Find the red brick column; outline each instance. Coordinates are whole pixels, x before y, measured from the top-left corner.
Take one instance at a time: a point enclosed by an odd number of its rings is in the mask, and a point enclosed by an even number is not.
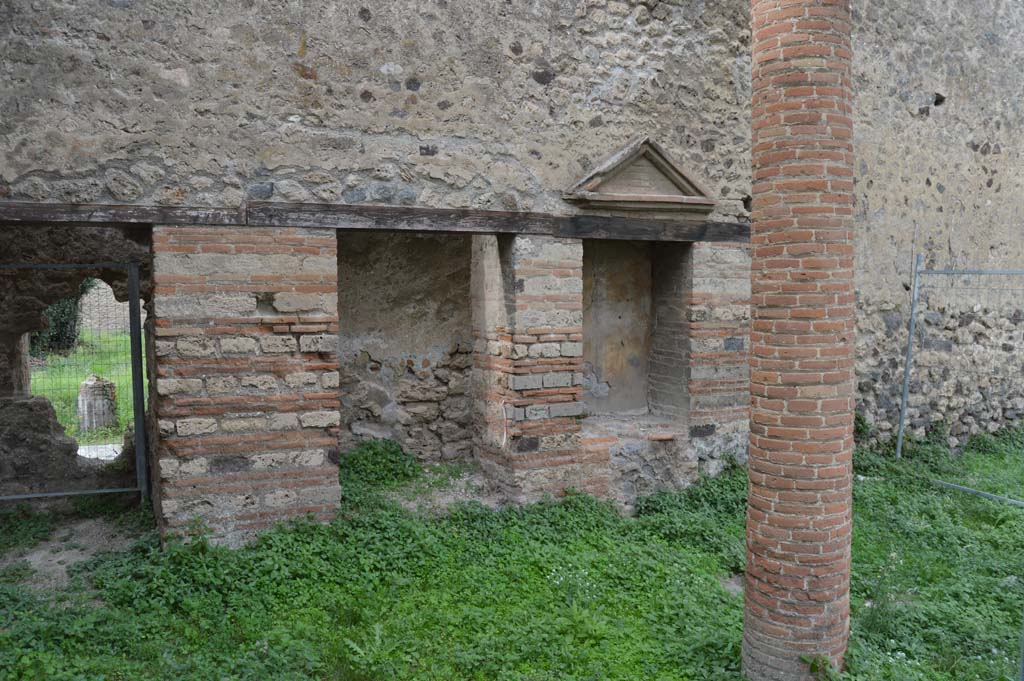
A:
[[[751,370],[751,419],[744,667],[750,681],[811,679],[804,658],[824,657],[841,666],[848,636],[851,511],[851,470],[854,379],[853,366],[854,318],[852,220],[851,21],[849,0],[753,0],[753,228]]]

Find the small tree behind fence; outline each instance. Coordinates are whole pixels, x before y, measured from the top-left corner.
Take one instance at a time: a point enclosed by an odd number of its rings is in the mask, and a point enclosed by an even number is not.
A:
[[[897,439],[897,456],[901,455],[906,433],[919,437],[935,426],[945,427],[951,447],[959,447],[974,434],[993,431],[1024,418],[1024,270],[944,269],[923,268],[923,256],[918,256],[915,266],[901,409]]]
[[[82,298],[96,285],[96,280],[89,278],[82,281],[77,295],[60,300],[44,311],[48,327],[31,335],[30,342],[30,353],[36,357],[42,357],[50,353],[66,353],[72,351],[78,343],[80,324],[80,307]]]

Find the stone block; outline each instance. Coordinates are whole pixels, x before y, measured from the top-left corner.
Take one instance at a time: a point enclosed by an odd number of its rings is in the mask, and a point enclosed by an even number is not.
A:
[[[338,426],[340,425],[340,412],[336,411],[316,411],[304,413],[300,417],[300,422],[304,428],[324,428]]]
[[[332,353],[336,350],[337,338],[334,334],[309,334],[300,337],[300,350],[303,352]]]
[[[320,380],[321,386],[326,389],[334,389],[339,387],[340,381],[340,376],[339,372],[335,371],[333,372],[328,372],[321,375]]]
[[[299,348],[296,340],[293,336],[277,335],[268,335],[260,338],[260,346],[265,353],[279,354],[284,353],[293,353]]]
[[[260,375],[248,375],[240,377],[240,385],[244,388],[253,388],[265,391],[277,390],[277,380],[275,376],[266,374]]]
[[[511,389],[516,390],[533,390],[540,389],[544,387],[542,374],[528,374],[524,375],[510,375]]]
[[[256,340],[250,337],[238,336],[236,337],[224,337],[220,339],[220,345],[222,353],[231,354],[252,354],[256,352],[258,345]]]
[[[227,394],[235,392],[238,388],[239,382],[237,378],[233,376],[225,376],[211,376],[206,379],[206,388],[208,393],[213,394]]]
[[[572,380],[572,372],[549,372],[543,375],[543,387],[547,388],[566,387],[571,386]]]
[[[158,316],[165,319],[190,318],[243,317],[255,313],[257,309],[257,300],[253,294],[243,293],[219,293],[221,294],[157,296],[155,305]]]
[[[525,408],[525,418],[528,420],[543,420],[549,418],[549,412],[548,405],[544,404],[545,405],[530,405]]]
[[[192,436],[212,433],[217,431],[218,424],[216,420],[211,418],[183,418],[176,421],[176,431],[179,436]]]
[[[561,356],[561,349],[559,343],[537,343],[529,346],[528,356],[531,358],[556,358]]]
[[[580,342],[563,342],[561,345],[561,355],[565,357],[582,357],[583,353],[583,344]]]
[[[194,336],[192,337],[182,337],[177,340],[177,352],[181,357],[192,358],[198,358],[211,357],[216,355],[217,351],[215,343],[212,339],[200,336]]]
[[[159,378],[157,381],[157,394],[167,396],[182,394],[192,394],[201,392],[203,388],[203,381],[200,379],[179,379]]]
[[[549,413],[551,418],[570,417],[577,417],[583,415],[584,411],[584,404],[580,402],[562,402],[549,405]]]
[[[274,431],[299,429],[299,420],[297,415],[293,413],[274,413],[270,417],[268,426],[270,430]]]
[[[265,418],[249,417],[239,418],[223,419],[220,424],[221,431],[230,432],[235,432],[258,431],[265,430],[267,426],[267,422]]]
[[[290,374],[285,377],[285,381],[288,386],[294,388],[298,388],[311,385],[317,385],[319,380],[319,374],[312,372],[298,372]]]
[[[155,343],[155,352],[157,357],[165,357],[169,356],[175,352],[175,347],[176,345],[174,341],[163,341],[157,340]]]
[[[274,294],[273,303],[273,308],[279,312],[297,312],[321,310],[323,303],[320,294],[283,292]]]

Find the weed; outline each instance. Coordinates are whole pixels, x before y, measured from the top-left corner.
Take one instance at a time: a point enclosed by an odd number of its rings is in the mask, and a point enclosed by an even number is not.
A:
[[[0,580],[0,678],[244,679],[495,679],[500,681],[554,679],[651,679],[739,681],[742,602],[726,593],[718,580],[743,566],[746,472],[736,466],[683,492],[661,494],[639,501],[637,518],[623,518],[613,506],[579,493],[527,507],[492,510],[466,502],[439,516],[406,511],[387,495],[399,485],[419,477],[419,466],[393,443],[368,444],[342,458],[343,501],[338,521],[326,526],[303,520],[274,529],[249,546],[234,551],[210,545],[202,536],[162,548],[151,532],[128,551],[98,557],[81,568],[89,588],[41,595],[13,585],[23,568],[10,568]],[[847,670],[840,675],[811,659],[819,678],[852,681],[999,681],[1013,679],[1024,589],[1024,516],[1015,510],[932,486],[929,477],[990,485],[987,489],[1014,496],[1024,494],[1024,434],[1019,430],[976,439],[957,457],[936,439],[908,443],[906,459],[897,463],[886,450],[857,450],[852,591],[853,628]],[[45,521],[30,515],[0,521],[26,541],[40,534]]]

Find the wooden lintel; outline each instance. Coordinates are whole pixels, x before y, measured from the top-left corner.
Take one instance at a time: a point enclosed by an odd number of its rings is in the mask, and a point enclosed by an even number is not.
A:
[[[257,203],[248,205],[248,225],[315,227],[336,229],[451,233],[544,235],[571,238],[665,241],[724,241],[745,242],[749,240],[749,224],[716,222],[699,219],[657,219],[584,215],[561,216],[523,212],[358,205]]]
[[[748,242],[750,233],[749,224],[708,221],[696,216],[658,219],[612,216],[578,215],[559,216],[538,213],[371,205],[255,203],[239,208],[207,208],[119,205],[59,204],[0,202],[0,225],[26,223],[148,224],[194,226],[263,226],[446,233],[543,235],[571,238],[690,242],[695,241]]]
[[[130,205],[66,204],[57,204],[22,202],[0,202],[0,223],[13,222],[45,222],[147,224],[206,225],[233,225],[244,224],[245,217],[244,208],[157,206]]]

